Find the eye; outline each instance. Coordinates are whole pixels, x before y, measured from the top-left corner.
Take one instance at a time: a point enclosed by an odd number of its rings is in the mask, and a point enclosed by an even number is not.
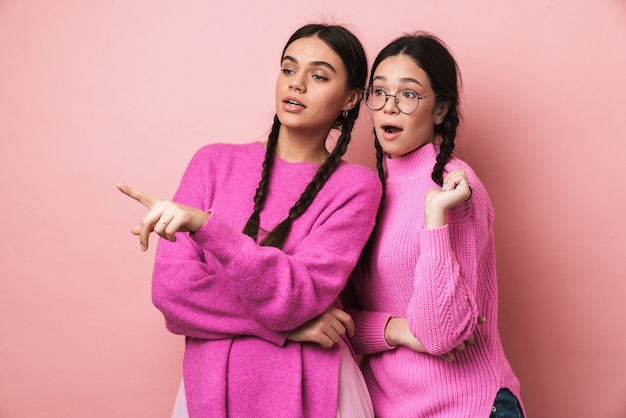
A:
[[[403,90],[398,94],[403,98],[409,100],[414,100],[418,98],[418,94],[416,92],[406,89],[408,90]]]
[[[318,74],[314,74],[313,73],[312,78],[318,81],[324,81],[328,80],[328,78],[322,75]]]
[[[386,93],[384,89],[380,88],[373,87],[372,89],[372,93],[374,96],[378,96],[378,97],[382,96],[386,96]]]
[[[290,75],[296,72],[293,69],[285,67],[284,67],[280,70],[283,74],[288,75]]]

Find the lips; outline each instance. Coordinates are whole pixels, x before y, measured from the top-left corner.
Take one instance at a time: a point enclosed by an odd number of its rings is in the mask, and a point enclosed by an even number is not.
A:
[[[393,124],[387,123],[382,123],[378,129],[378,134],[379,140],[389,141],[393,141],[401,137],[402,131],[403,133],[403,128]]]
[[[300,107],[302,108],[306,108],[306,107],[302,102],[297,99],[293,97],[288,97],[284,99],[283,102],[284,103],[288,105]]]
[[[392,125],[382,125],[381,127],[384,132],[387,133],[391,134],[401,132],[403,129],[399,127]]]

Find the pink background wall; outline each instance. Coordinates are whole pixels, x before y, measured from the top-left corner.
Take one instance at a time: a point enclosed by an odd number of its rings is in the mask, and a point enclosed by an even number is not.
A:
[[[522,383],[524,398],[530,417],[626,417],[625,265],[626,203],[623,170],[626,141],[624,136],[626,53],[626,6],[623,0],[575,0],[507,2],[486,0],[468,2],[396,0],[390,8],[377,1],[364,8],[362,0],[296,3],[276,0],[235,2],[141,0],[83,1],[0,0],[0,8],[0,310],[0,418],[37,417],[168,417],[180,376],[183,339],[166,332],[161,315],[150,303],[150,277],[154,250],[144,254],[129,231],[144,211],[114,189],[118,180],[163,197],[171,197],[187,162],[197,148],[212,141],[248,142],[265,136],[273,113],[273,91],[282,45],[297,26],[326,17],[354,27],[372,58],[384,44],[404,31],[427,28],[451,44],[464,74],[464,122],[458,153],[475,167],[488,187],[497,213],[496,227],[501,299],[500,324],[506,351]],[[365,121],[347,157],[353,161],[372,166]]]

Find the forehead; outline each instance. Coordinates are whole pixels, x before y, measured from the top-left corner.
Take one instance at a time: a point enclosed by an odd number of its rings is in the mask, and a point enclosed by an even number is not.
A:
[[[401,54],[403,55],[396,55],[385,58],[377,67],[374,74],[374,80],[378,80],[390,82],[404,82],[412,80],[416,80],[420,84],[426,87],[430,85],[430,81],[426,72],[409,56]]]
[[[317,37],[308,37],[298,39],[290,44],[286,49],[282,58],[289,57],[289,59],[303,65],[310,65],[316,63],[325,62],[332,65],[337,71],[344,69],[343,62],[337,53],[331,48],[324,41]]]

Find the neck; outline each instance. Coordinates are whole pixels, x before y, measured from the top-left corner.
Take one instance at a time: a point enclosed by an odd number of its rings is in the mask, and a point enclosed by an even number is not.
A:
[[[286,130],[281,128],[276,149],[276,156],[288,162],[301,162],[324,163],[330,154],[326,147],[326,135],[317,135],[309,133],[298,134],[290,130]]]

